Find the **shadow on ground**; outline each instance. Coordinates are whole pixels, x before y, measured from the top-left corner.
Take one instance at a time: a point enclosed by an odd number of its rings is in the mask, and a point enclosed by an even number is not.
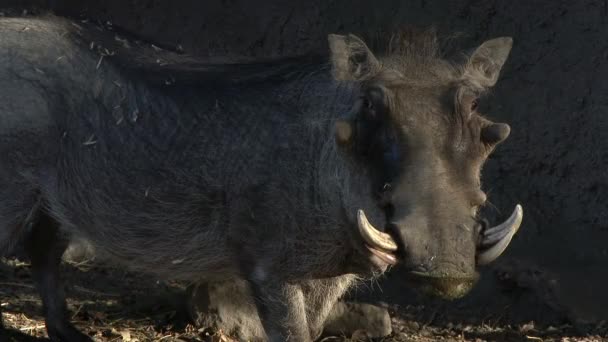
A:
[[[186,341],[221,341],[221,335],[211,329],[193,326],[187,317],[185,284],[161,282],[149,277],[100,265],[93,262],[64,264],[63,277],[68,285],[69,306],[73,321],[78,328],[100,341],[138,340],[179,339]],[[527,317],[517,317],[518,305],[527,305],[535,294],[527,290],[508,290],[502,298],[497,298],[492,305],[507,304],[502,315],[491,314],[497,310],[487,305],[471,311],[471,303],[446,302],[417,298],[417,294],[406,289],[382,285],[382,280],[379,285],[364,286],[352,293],[354,297],[387,306],[392,318],[393,334],[384,341],[427,341],[444,340],[475,341],[479,339],[489,341],[519,341],[538,338],[550,340],[568,337],[573,341],[586,338],[601,340],[600,336],[608,336],[608,327],[576,325],[571,323],[566,316],[537,299],[538,307],[527,307],[533,317],[539,315],[544,319],[526,321]],[[0,299],[4,313],[5,324],[10,328],[10,336],[13,341],[44,341],[45,334],[39,299],[32,283],[29,270],[29,264],[15,259],[5,259],[0,265]],[[411,295],[418,304],[399,303],[400,299]],[[383,296],[390,296],[397,299],[388,305],[382,303]],[[352,336],[326,337],[326,339],[342,341]],[[393,297],[397,291],[400,296]]]

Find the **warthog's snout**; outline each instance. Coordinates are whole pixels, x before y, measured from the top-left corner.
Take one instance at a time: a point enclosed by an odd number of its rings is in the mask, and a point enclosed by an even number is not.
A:
[[[488,264],[496,259],[505,251],[521,224],[523,216],[522,206],[517,205],[510,217],[503,222],[493,227],[489,227],[484,224],[478,224],[475,230],[464,230],[471,234],[467,234],[443,236],[439,234],[434,234],[428,230],[422,232],[406,225],[389,222],[386,233],[374,227],[367,218],[363,210],[359,210],[357,217],[359,233],[372,256],[372,261],[376,264],[393,265],[401,263],[407,271],[407,278],[410,283],[426,294],[437,296],[446,299],[455,299],[463,296],[472,289],[478,278],[475,266]],[[471,253],[462,252],[470,239]]]
[[[460,298],[467,294],[473,287],[478,279],[478,274],[474,273],[470,275],[464,275],[460,277],[422,272],[412,271],[407,274],[407,280],[412,284],[420,291],[426,294],[450,300]]]

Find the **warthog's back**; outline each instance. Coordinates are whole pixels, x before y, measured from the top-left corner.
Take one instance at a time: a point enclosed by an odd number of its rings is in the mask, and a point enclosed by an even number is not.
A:
[[[20,149],[22,155],[36,155],[35,150],[45,150],[44,159],[40,156],[30,162],[36,176],[32,179],[43,195],[52,213],[66,229],[78,234],[82,233],[100,248],[141,268],[184,278],[203,273],[210,278],[216,272],[230,275],[234,258],[229,247],[232,240],[247,238],[247,232],[232,233],[229,228],[243,215],[251,215],[242,202],[262,204],[277,196],[269,193],[276,189],[282,192],[311,187],[303,183],[315,175],[311,168],[318,158],[307,141],[315,137],[310,132],[316,118],[306,118],[309,104],[300,101],[314,85],[307,90],[289,83],[258,82],[253,86],[242,84],[219,86],[214,84],[184,85],[152,84],[141,79],[137,73],[120,69],[113,64],[113,51],[95,48],[96,41],[86,42],[78,33],[79,27],[63,21],[32,19],[2,19],[0,23],[0,75],[5,75],[0,84],[9,91],[0,96],[0,120],[4,122],[0,150]],[[23,132],[37,136],[34,146],[24,147]],[[23,166],[16,160],[9,173],[18,174]]]

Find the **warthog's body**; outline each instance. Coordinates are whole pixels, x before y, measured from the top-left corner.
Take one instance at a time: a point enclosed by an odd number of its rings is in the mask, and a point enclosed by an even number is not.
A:
[[[381,273],[392,260],[390,255],[379,261],[359,247],[364,243],[357,230],[357,210],[361,208],[378,228],[390,223],[375,194],[379,175],[373,162],[365,163],[335,143],[334,124],[350,113],[362,87],[356,82],[335,83],[328,66],[306,66],[285,72],[284,77],[236,83],[201,82],[196,85],[157,85],[140,81],[132,74],[113,65],[111,56],[103,58],[75,33],[79,29],[66,22],[53,19],[1,19],[0,24],[0,193],[0,246],[5,249],[22,239],[31,254],[35,278],[42,292],[50,337],[75,340],[83,337],[66,322],[64,299],[57,281],[56,268],[66,243],[64,236],[83,236],[101,251],[134,268],[175,279],[191,281],[239,278],[249,280],[267,334],[272,339],[308,340],[317,336],[333,303],[359,276]],[[455,255],[466,256],[443,274],[455,278],[473,275],[477,233],[453,239],[452,233],[440,235],[455,241],[458,252],[450,248],[432,253],[442,260]],[[400,249],[414,241],[425,243],[434,235],[427,232],[412,239],[398,242]],[[466,215],[455,216],[454,221],[474,223],[468,202]],[[426,258],[412,249],[410,260]],[[339,63],[333,62],[339,75]],[[456,73],[445,64],[444,69]]]

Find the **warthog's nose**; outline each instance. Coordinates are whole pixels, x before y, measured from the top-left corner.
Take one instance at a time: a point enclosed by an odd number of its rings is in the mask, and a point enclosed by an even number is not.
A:
[[[462,297],[470,291],[478,280],[478,275],[476,274],[470,276],[462,277],[442,276],[416,272],[410,272],[408,275],[408,279],[417,290],[425,294],[449,300],[457,299]]]
[[[424,216],[412,215],[391,221],[388,225],[388,230],[397,242],[401,268],[405,271],[404,280],[422,293],[446,299],[455,299],[463,296],[472,289],[478,278],[475,268],[475,249],[476,239],[471,227],[466,235],[453,224],[443,224],[443,221],[433,221]]]

